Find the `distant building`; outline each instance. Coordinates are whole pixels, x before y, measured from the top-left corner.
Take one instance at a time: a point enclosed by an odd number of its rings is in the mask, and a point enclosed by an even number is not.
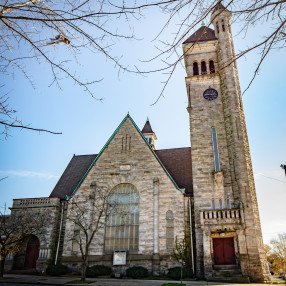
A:
[[[121,214],[113,213],[111,218],[105,218],[107,224],[95,234],[90,250],[89,265],[104,264],[113,267],[114,271],[124,272],[128,267],[135,265],[143,266],[156,275],[166,272],[168,268],[178,265],[172,256],[175,238],[182,239],[186,233],[191,233],[191,250],[192,267],[197,277],[218,280],[227,272],[231,279],[239,278],[257,282],[270,282],[269,271],[264,252],[253,174],[237,69],[230,23],[232,13],[219,4],[212,14],[211,21],[215,30],[202,26],[183,43],[184,55],[187,75],[186,82],[191,138],[191,147],[161,150],[155,150],[156,136],[148,120],[141,132],[129,114],[123,120],[98,155],[85,155],[73,157],[56,185],[49,198],[21,199],[15,200],[11,211],[15,212],[22,208],[49,208],[54,215],[48,225],[47,239],[33,236],[23,247],[22,251],[7,261],[7,268],[21,268],[36,267],[42,269],[56,260],[74,269],[80,269],[79,246],[75,244],[73,238],[81,232],[72,222],[66,219],[72,202],[82,201],[91,206],[91,194],[104,188],[119,199],[121,206],[125,208],[128,217],[123,224],[119,222]],[[126,251],[127,258],[124,266],[113,266],[114,251]]]

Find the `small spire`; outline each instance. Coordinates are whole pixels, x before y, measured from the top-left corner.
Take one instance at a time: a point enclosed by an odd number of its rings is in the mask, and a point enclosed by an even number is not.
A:
[[[201,25],[202,27],[206,26],[204,22],[203,20]]]
[[[149,121],[149,117],[147,115],[147,118],[146,122]]]

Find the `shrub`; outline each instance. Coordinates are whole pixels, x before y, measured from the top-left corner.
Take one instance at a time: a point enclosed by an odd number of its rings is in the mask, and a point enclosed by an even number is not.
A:
[[[140,266],[135,266],[128,268],[126,271],[126,276],[128,277],[132,277],[134,279],[139,278],[148,277],[148,269],[145,268]]]
[[[181,279],[181,267],[173,267],[168,270],[168,272],[167,276],[172,279],[177,280]],[[193,276],[192,270],[191,270],[187,268],[183,268],[182,274],[182,278],[192,278]]]
[[[68,267],[64,265],[58,264],[56,265],[49,265],[46,270],[46,274],[50,276],[57,276],[66,274],[68,271]]]
[[[90,278],[94,278],[98,276],[111,275],[112,270],[111,269],[110,267],[102,265],[95,265],[91,267],[87,267],[86,274],[86,276]]]

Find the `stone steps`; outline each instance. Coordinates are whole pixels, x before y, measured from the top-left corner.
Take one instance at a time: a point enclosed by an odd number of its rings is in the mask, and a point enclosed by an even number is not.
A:
[[[214,268],[215,271],[214,276],[208,281],[219,282],[224,282],[243,283],[249,283],[249,277],[245,276],[242,275],[241,271],[238,267],[237,265],[215,265]]]

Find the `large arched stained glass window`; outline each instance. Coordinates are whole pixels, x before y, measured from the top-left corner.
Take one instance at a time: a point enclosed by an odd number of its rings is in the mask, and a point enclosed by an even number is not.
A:
[[[139,193],[133,185],[129,184],[120,184],[114,188],[109,197],[109,201],[112,207],[111,211],[108,217],[107,217],[105,233],[105,251],[120,250],[138,250],[139,232]]]

